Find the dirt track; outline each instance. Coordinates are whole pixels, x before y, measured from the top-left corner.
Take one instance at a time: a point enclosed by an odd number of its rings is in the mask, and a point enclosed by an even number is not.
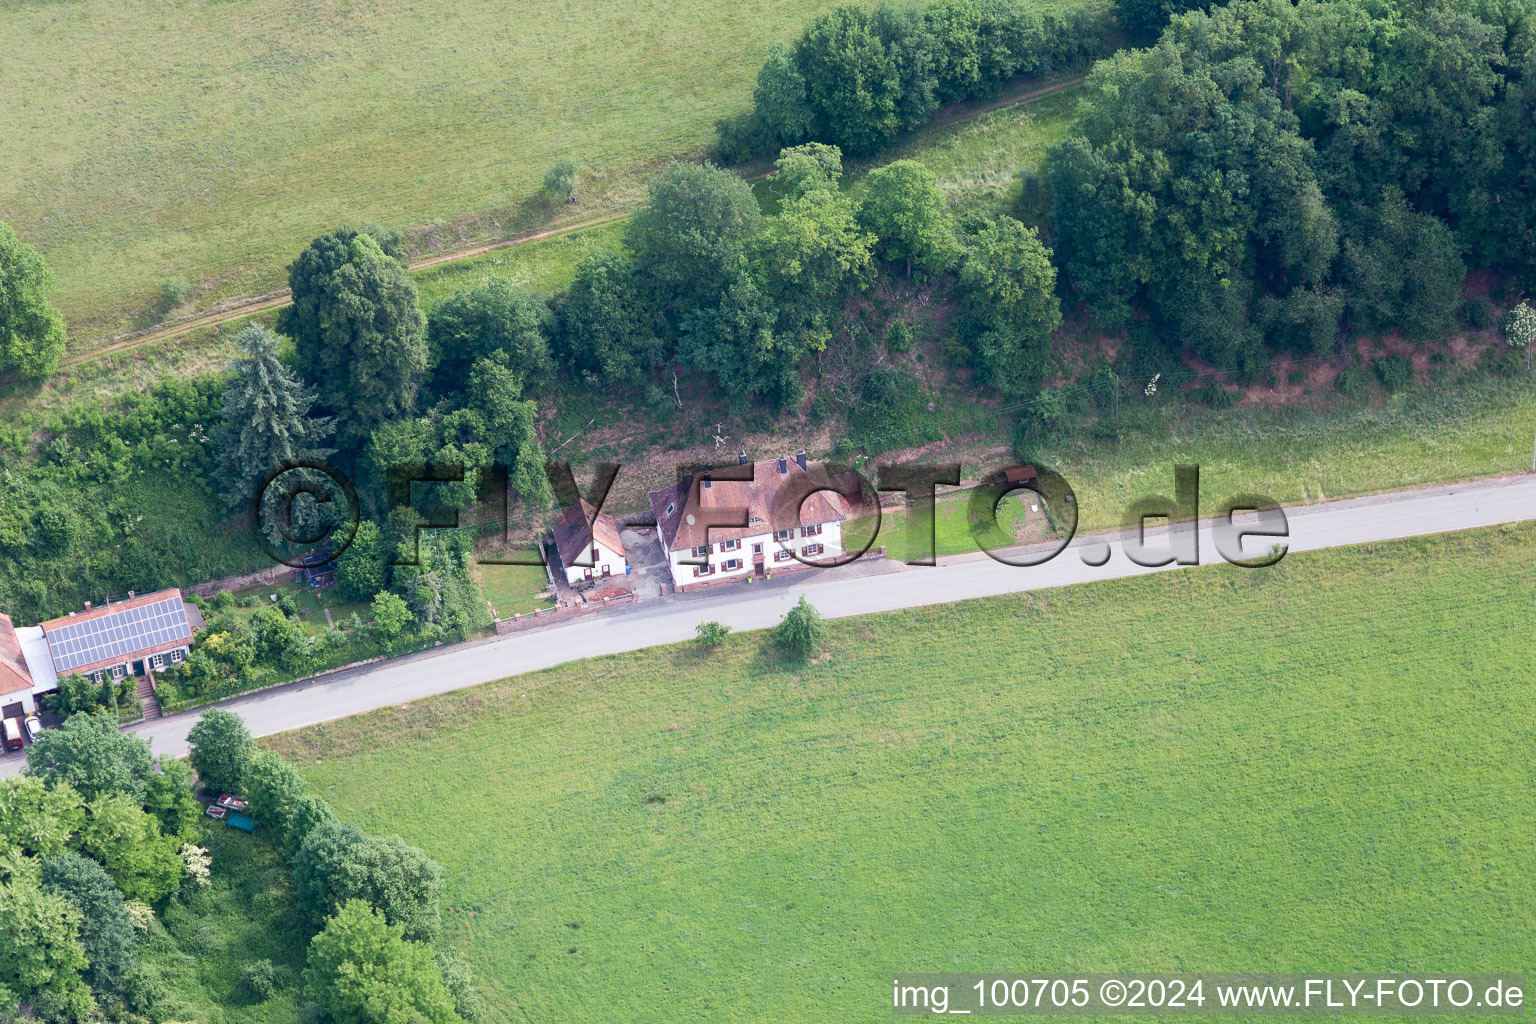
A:
[[[116,337],[110,344],[84,352],[67,355],[60,362],[61,367],[80,364],[185,334],[198,329],[238,320],[260,312],[283,307],[290,302],[290,292],[285,289],[264,295],[225,302],[205,312],[174,323]],[[418,270],[473,258],[491,252],[590,229],[623,219],[630,214],[628,210],[610,213],[569,224],[532,233],[511,236],[460,249],[443,251],[411,262],[410,270]],[[1064,90],[1083,82],[1084,75],[972,106],[958,105],[937,112],[930,125],[947,125]],[[767,172],[748,176],[748,181],[766,177]]]

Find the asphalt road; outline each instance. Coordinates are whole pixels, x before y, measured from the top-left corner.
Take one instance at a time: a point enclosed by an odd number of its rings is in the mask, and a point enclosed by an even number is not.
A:
[[[741,631],[772,626],[805,593],[825,617],[836,618],[1166,571],[1179,567],[1147,568],[1130,562],[1115,536],[1109,561],[1099,567],[1086,564],[1082,552],[1103,546],[1103,537],[1081,538],[1046,565],[1013,568],[985,556],[969,556],[940,565],[827,580],[813,574],[772,584],[731,586],[593,615],[523,633],[451,647],[225,702],[222,706],[239,713],[255,736],[277,733],[592,656],[619,653],[691,638],[698,622],[713,618]],[[1520,476],[1287,509],[1291,553],[1455,531],[1536,519],[1536,476]],[[155,753],[185,754],[187,733],[199,716],[193,712],[144,723],[130,730],[149,740]],[[1201,522],[1199,533],[1201,563],[1219,562],[1209,520]],[[0,760],[0,776],[18,771],[24,762],[15,753]],[[1271,540],[1250,541],[1245,551],[1252,556],[1268,550]],[[1168,531],[1149,531],[1152,543]]]

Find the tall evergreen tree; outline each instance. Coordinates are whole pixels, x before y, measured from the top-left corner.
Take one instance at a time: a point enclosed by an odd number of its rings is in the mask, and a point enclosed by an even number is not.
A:
[[[428,361],[424,319],[415,287],[403,264],[371,235],[349,227],[316,239],[288,269],[293,303],[280,314],[278,328],[295,339],[301,373],[317,387],[320,404],[338,416],[338,439],[351,444],[361,443],[379,423],[410,413]]]
[[[227,500],[234,506],[250,498],[252,486],[267,473],[300,460],[322,459],[331,452],[320,444],[333,430],[333,420],[310,416],[316,397],[314,390],[304,385],[277,357],[278,335],[260,324],[250,324],[235,338],[243,356],[232,365],[233,378],[224,399],[223,422],[218,432],[218,475]]]

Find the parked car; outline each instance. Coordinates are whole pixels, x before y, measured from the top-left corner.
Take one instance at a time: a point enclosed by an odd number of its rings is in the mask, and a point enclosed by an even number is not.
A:
[[[8,752],[22,749],[23,743],[21,729],[16,718],[8,717],[3,720],[3,726],[0,726],[0,733],[3,737],[4,749]]]
[[[27,716],[24,720],[23,726],[28,740],[32,742],[36,742],[44,728],[38,716],[34,714]]]

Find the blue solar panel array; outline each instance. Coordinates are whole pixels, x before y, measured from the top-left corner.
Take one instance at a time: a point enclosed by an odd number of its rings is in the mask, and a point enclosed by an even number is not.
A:
[[[149,648],[179,640],[190,640],[192,632],[180,597],[173,597],[140,607],[112,613],[76,623],[68,623],[46,629],[45,635],[56,670],[62,674],[84,665],[116,659],[129,660],[129,656]]]

